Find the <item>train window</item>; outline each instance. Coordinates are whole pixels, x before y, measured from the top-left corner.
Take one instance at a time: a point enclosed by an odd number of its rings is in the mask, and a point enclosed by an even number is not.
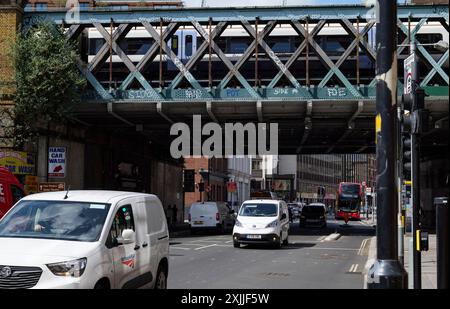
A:
[[[152,44],[151,43],[148,39],[142,38],[131,38],[133,39],[128,39],[127,53],[131,55],[144,55],[150,48]]]
[[[89,50],[90,50],[90,54],[93,55],[97,54],[105,42],[105,40],[101,38],[98,38],[94,39],[90,39]]]
[[[288,37],[273,37],[266,39],[266,41],[270,48],[276,53],[286,53],[291,51],[290,48],[290,41]]]
[[[174,35],[171,40],[171,49],[177,56],[178,54],[179,37],[178,35]]]
[[[249,39],[243,38],[238,38],[234,39],[234,38],[229,42],[230,44],[230,53],[244,53],[248,47],[249,45]]]
[[[443,39],[443,38],[442,34],[438,33],[423,33],[421,34],[416,34],[416,39],[418,42],[418,44],[433,44],[438,42]],[[428,52],[437,54],[442,53],[435,49],[432,45],[427,45],[429,46],[424,46],[424,47]]]
[[[192,35],[186,35],[185,38],[185,55],[186,57],[190,57],[192,54],[193,46]]]

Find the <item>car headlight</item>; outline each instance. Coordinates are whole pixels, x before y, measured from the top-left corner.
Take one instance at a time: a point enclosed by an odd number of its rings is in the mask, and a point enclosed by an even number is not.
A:
[[[241,222],[238,220],[235,221],[235,226],[240,227],[242,227],[243,226]]]
[[[272,222],[267,225],[266,228],[276,227],[277,225],[278,224],[276,220]]]
[[[59,276],[75,277],[79,277],[83,274],[86,267],[87,262],[87,258],[80,258],[82,259],[73,260],[64,262],[48,264],[46,265],[54,275]]]

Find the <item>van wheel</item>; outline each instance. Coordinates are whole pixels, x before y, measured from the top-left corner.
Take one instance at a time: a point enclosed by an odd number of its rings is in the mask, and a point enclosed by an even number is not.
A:
[[[279,238],[274,244],[274,248],[279,249],[281,249],[283,243],[282,240],[282,233],[280,233],[280,237]]]
[[[99,281],[95,284],[94,289],[110,289],[110,286],[108,281],[109,280],[103,279]]]
[[[225,227],[223,221],[218,227],[217,231],[219,232],[217,233],[222,235],[225,234]]]
[[[164,269],[160,266],[158,268],[155,285],[154,289],[167,289],[167,277]]]
[[[288,245],[289,244],[288,237],[288,235],[284,241],[283,239],[283,245]]]

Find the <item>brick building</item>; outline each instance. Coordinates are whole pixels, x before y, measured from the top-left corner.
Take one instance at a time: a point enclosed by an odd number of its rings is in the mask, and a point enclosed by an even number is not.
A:
[[[195,173],[195,192],[185,192],[185,196],[184,200],[185,206],[185,213],[187,213],[191,204],[198,201],[227,201],[228,163],[228,159],[224,158],[208,158],[204,157],[200,158],[194,158],[190,157],[185,159],[185,163],[184,170],[193,170]],[[203,193],[199,192],[197,184],[204,181],[205,185],[205,190]]]

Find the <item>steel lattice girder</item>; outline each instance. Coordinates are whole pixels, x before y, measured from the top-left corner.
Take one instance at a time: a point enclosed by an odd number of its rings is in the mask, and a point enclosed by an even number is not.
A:
[[[261,100],[268,99],[275,100],[360,99],[374,99],[376,78],[367,86],[353,85],[341,71],[340,67],[349,57],[355,49],[361,47],[373,62],[376,57],[375,51],[363,37],[375,25],[372,14],[375,9],[361,6],[330,6],[328,7],[278,7],[234,9],[178,9],[156,10],[141,9],[129,11],[82,11],[78,21],[66,19],[66,11],[34,12],[26,12],[24,18],[25,29],[40,20],[49,20],[69,27],[67,34],[70,38],[76,39],[85,28],[95,27],[105,41],[89,65],[79,61],[79,67],[95,90],[92,98],[96,100],[171,101],[210,100]],[[398,6],[398,30],[408,35],[408,30],[404,24],[409,19],[420,20],[411,32],[411,42],[417,42],[416,35],[422,26],[429,21],[439,21],[448,32],[448,6]],[[266,88],[252,87],[239,70],[255,54],[258,46],[269,56],[278,71]],[[308,45],[328,70],[316,88],[302,85],[290,69]],[[351,43],[335,63],[314,39],[326,22],[339,23],[351,38]],[[190,71],[204,57],[209,46],[229,71],[215,89],[203,88]],[[265,41],[277,24],[290,24],[303,40],[285,64],[282,62]],[[247,32],[252,41],[238,61],[233,64],[215,42],[229,24],[242,26]],[[179,72],[169,85],[159,90],[154,89],[142,74],[148,64],[156,57],[158,50],[163,50],[166,57],[174,63]],[[181,25],[192,25],[204,41],[185,65],[166,43]],[[118,93],[107,92],[95,76],[96,72],[106,61],[111,47],[130,72],[118,89]],[[423,58],[432,68],[421,84],[432,95],[448,95],[449,75],[441,68],[450,55],[448,51],[436,62],[424,47],[417,46]],[[134,26],[144,27],[155,42],[138,63],[134,64],[119,44]],[[440,75],[446,84],[435,87],[426,87],[436,74]],[[327,82],[335,75],[344,87],[326,87]],[[225,88],[234,76],[244,88],[231,89]],[[277,84],[284,75],[289,81],[292,87],[276,88]],[[202,26],[214,20],[215,29],[210,36]],[[252,25],[259,19],[266,22],[262,31],[255,31]],[[184,89],[176,88],[184,77],[194,89]],[[307,31],[303,25],[305,20],[317,23],[312,30]],[[362,30],[356,28],[353,23],[360,20],[368,21]],[[161,22],[165,22],[165,31],[159,34],[155,28]],[[113,22],[116,29],[111,35],[104,27]],[[128,89],[135,79],[139,82],[141,89]],[[400,46],[398,50],[399,55],[405,47]],[[399,81],[399,93],[403,85]]]

